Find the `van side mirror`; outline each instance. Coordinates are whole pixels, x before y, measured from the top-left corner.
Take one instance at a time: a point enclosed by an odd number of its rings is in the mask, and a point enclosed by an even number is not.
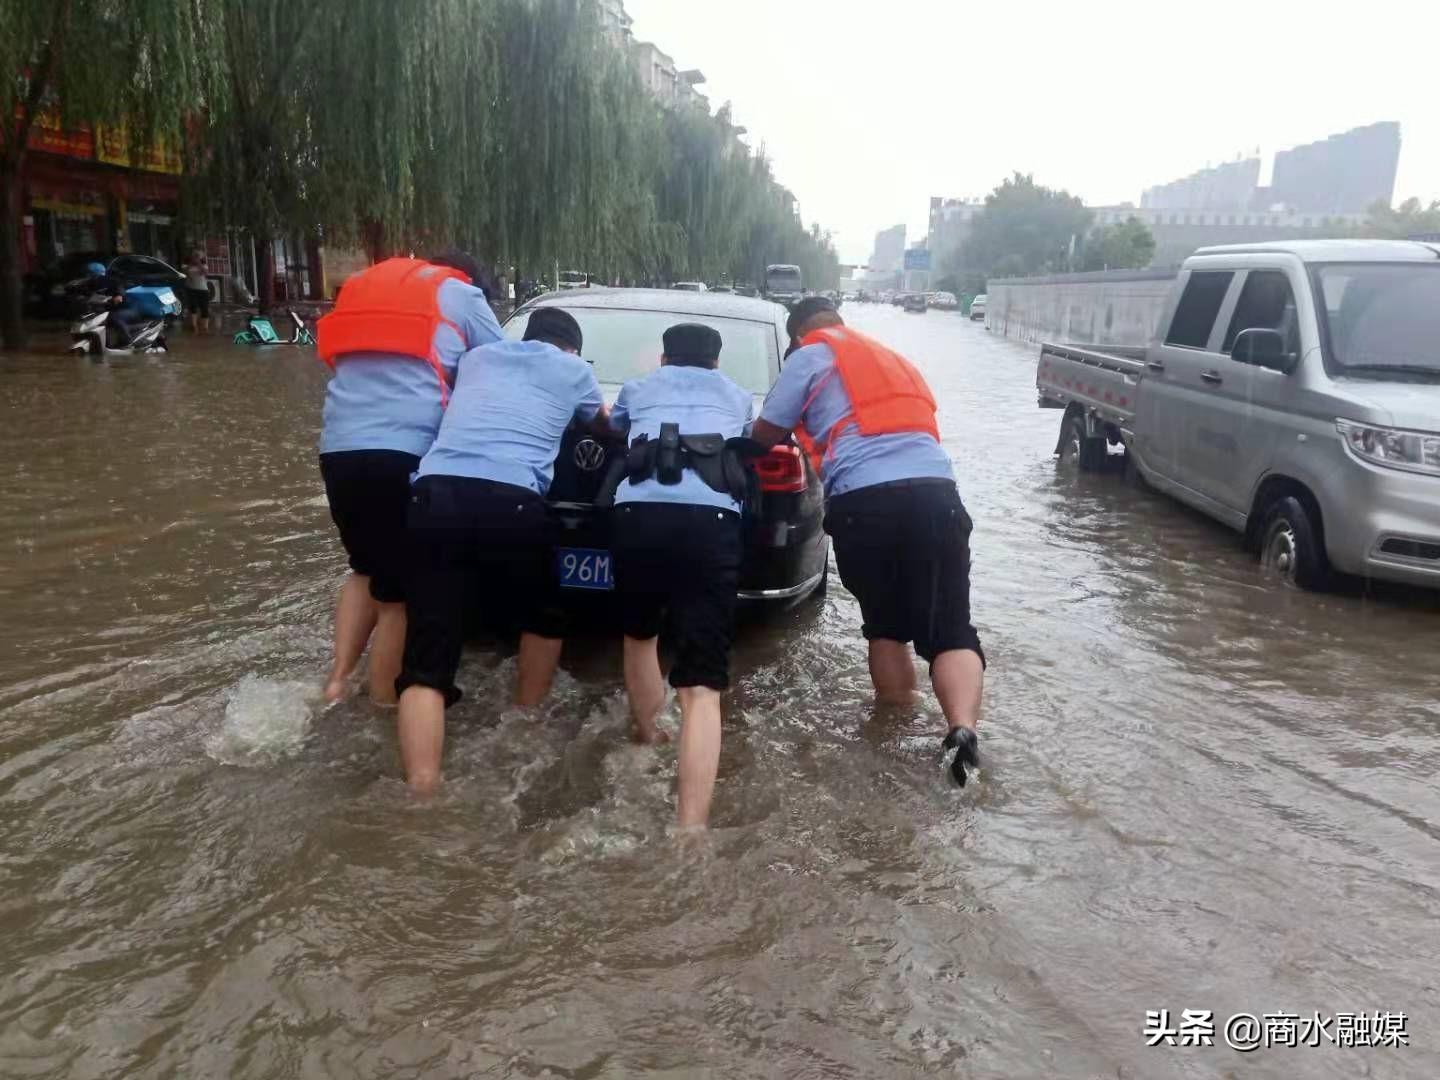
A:
[[[1241,331],[1235,338],[1231,354],[1234,360],[1288,375],[1298,363],[1298,354],[1286,350],[1284,336],[1278,331],[1268,328],[1252,328]]]

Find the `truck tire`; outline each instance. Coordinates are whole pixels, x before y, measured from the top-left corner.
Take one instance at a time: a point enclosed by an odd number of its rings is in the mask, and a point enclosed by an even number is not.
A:
[[[1329,579],[1330,571],[1318,520],[1300,499],[1294,496],[1287,496],[1274,503],[1267,512],[1261,532],[1260,560],[1265,572],[1304,589],[1313,590],[1323,588]]]
[[[1077,411],[1068,415],[1062,428],[1057,465],[1062,468],[1075,468],[1083,472],[1099,471],[1104,466],[1108,453],[1106,438],[1088,435],[1085,417]]]

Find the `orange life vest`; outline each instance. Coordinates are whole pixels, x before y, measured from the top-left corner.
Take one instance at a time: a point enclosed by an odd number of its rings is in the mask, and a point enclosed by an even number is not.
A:
[[[391,353],[427,362],[437,374],[443,402],[449,402],[446,373],[434,346],[434,335],[441,325],[448,325],[458,333],[460,329],[440,312],[439,289],[445,281],[453,279],[469,284],[469,277],[455,269],[408,258],[398,257],[382,261],[346,279],[333,310],[317,322],[317,350],[321,359],[333,368],[337,360],[350,353],[365,352]]]
[[[862,437],[910,432],[925,433],[940,441],[935,417],[937,406],[925,380],[907,359],[870,337],[848,327],[836,326],[816,330],[801,339],[801,346],[826,343],[835,354],[835,370],[818,383],[801,412],[807,410],[829,378],[838,375],[851,402],[852,412],[834,424],[824,443],[811,436],[801,423],[793,433],[817,471],[830,455],[836,438],[845,428],[853,426]]]

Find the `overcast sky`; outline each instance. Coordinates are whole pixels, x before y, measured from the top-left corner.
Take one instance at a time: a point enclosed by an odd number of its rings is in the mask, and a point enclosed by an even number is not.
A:
[[[844,261],[865,261],[878,229],[904,221],[911,241],[924,233],[930,195],[980,198],[1014,170],[1033,173],[1039,183],[1067,189],[1093,205],[1139,200],[1142,189],[1261,148],[1265,183],[1274,151],[1382,119],[1403,125],[1396,198],[1440,199],[1440,1],[1378,0],[1362,5],[1315,0],[1215,0],[1182,6],[1160,0],[973,4],[942,0],[625,0],[637,39],[654,41],[683,68],[701,68],[713,107],[730,100],[752,146],[765,145],[780,180],[798,196],[805,220],[831,229]]]

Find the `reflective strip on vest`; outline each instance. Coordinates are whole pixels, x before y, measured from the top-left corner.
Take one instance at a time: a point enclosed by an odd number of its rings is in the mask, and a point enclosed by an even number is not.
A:
[[[445,371],[434,346],[435,333],[443,324],[459,332],[459,327],[440,312],[439,292],[445,281],[454,279],[469,284],[471,279],[458,270],[407,258],[391,258],[349,277],[342,287],[334,309],[317,322],[317,353],[332,368],[337,360],[351,353],[385,353],[410,357],[428,363],[437,374],[443,402],[448,402],[448,387]]]

